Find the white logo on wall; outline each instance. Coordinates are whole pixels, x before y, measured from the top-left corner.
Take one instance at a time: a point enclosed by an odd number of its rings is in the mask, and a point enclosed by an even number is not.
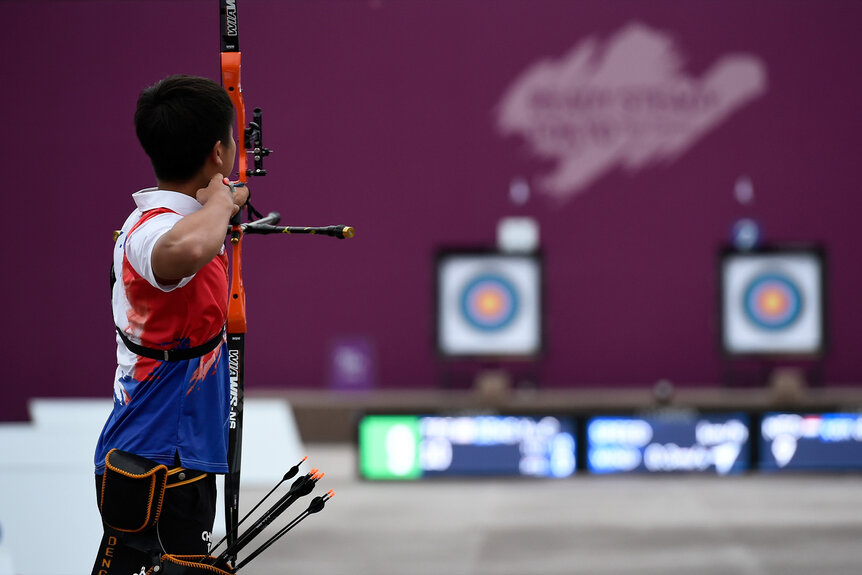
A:
[[[525,139],[531,151],[541,158],[556,161],[555,169],[539,178],[538,185],[542,191],[563,200],[572,197],[618,166],[632,173],[650,164],[673,161],[740,108],[766,91],[766,66],[755,56],[743,53],[719,57],[698,79],[684,73],[684,56],[675,47],[671,36],[639,23],[630,23],[602,44],[593,37],[582,41],[560,59],[544,59],[534,63],[513,82],[501,100],[497,115],[498,128],[503,135],[519,135]]]

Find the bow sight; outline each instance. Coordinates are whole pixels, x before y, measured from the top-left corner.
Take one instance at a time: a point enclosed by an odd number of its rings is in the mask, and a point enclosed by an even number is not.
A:
[[[265,176],[267,173],[263,166],[263,158],[269,155],[273,151],[263,146],[262,135],[262,112],[261,108],[254,108],[252,115],[252,121],[249,122],[244,132],[244,145],[246,152],[252,154],[253,168],[246,168],[246,176]]]

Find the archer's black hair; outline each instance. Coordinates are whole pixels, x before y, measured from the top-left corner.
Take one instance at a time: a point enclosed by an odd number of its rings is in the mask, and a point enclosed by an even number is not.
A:
[[[137,136],[144,150],[151,160],[156,176],[164,181],[186,181],[193,177],[205,162],[206,157],[218,140],[227,144],[233,119],[234,109],[228,94],[219,84],[207,78],[183,75],[174,75],[167,77],[142,91],[138,99],[134,120]]]

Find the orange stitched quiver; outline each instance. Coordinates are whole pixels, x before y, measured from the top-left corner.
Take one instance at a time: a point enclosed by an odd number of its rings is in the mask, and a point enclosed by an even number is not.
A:
[[[102,484],[99,506],[104,524],[121,532],[136,533],[153,526],[159,520],[165,491],[168,471],[167,466],[137,455],[113,448],[106,456],[106,464]]]

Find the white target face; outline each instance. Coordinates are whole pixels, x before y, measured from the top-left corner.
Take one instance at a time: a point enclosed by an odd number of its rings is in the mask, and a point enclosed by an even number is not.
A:
[[[541,346],[540,260],[532,256],[514,256],[488,253],[452,254],[442,256],[438,262],[437,311],[437,344],[442,354],[452,356],[531,356],[539,353]]]
[[[786,354],[815,355],[822,352],[824,345],[822,263],[817,252],[796,252],[735,253],[726,255],[721,265],[723,344],[725,351],[731,354]]]

